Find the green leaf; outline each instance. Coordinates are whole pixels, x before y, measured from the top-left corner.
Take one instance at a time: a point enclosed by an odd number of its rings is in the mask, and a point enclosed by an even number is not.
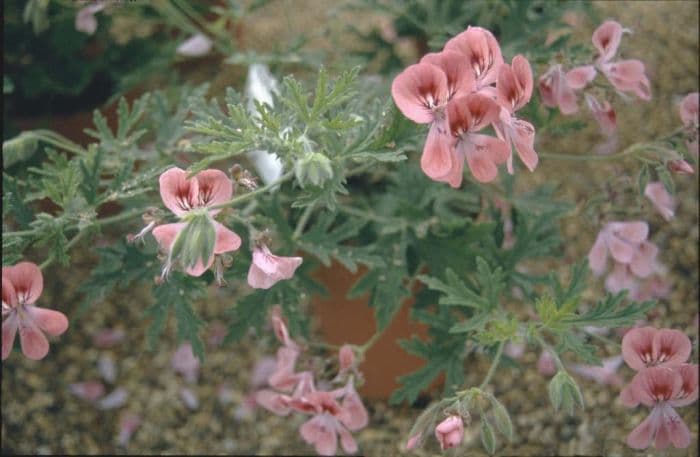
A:
[[[484,448],[488,454],[493,455],[496,449],[496,438],[492,426],[485,416],[482,415],[481,420],[481,441]]]
[[[636,321],[644,317],[651,308],[656,305],[656,301],[633,302],[625,304],[623,302],[627,294],[626,290],[615,294],[608,294],[602,299],[590,310],[579,315],[563,318],[561,323],[571,326],[579,327],[588,326],[611,327],[613,328],[631,325]]]
[[[643,164],[640,170],[637,181],[638,186],[638,190],[640,198],[644,197],[645,190],[650,178],[649,168],[647,164]]]
[[[510,416],[503,404],[498,401],[495,396],[488,394],[487,396],[493,409],[494,421],[500,433],[504,435],[509,441],[513,441],[513,428]]]

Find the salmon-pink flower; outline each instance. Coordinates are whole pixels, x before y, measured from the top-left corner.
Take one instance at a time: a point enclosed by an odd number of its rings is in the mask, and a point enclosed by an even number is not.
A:
[[[435,435],[440,445],[442,450],[455,447],[460,445],[463,439],[464,433],[464,426],[462,418],[456,415],[451,415],[435,427]]]
[[[636,278],[632,272],[629,265],[615,262],[612,270],[605,279],[605,286],[606,290],[612,293],[617,293],[623,290],[627,290],[630,296],[636,294],[639,286],[639,284]]]
[[[540,355],[537,362],[537,368],[539,373],[543,376],[550,377],[554,375],[557,371],[556,364],[554,358],[551,353],[547,350],[543,350]]]
[[[241,241],[239,236],[212,218],[221,210],[212,207],[227,202],[233,195],[233,186],[231,180],[220,170],[210,169],[199,172],[196,176],[187,179],[187,172],[179,168],[175,167],[164,172],[159,179],[161,196],[165,206],[182,219],[186,220],[193,215],[203,213],[208,216],[215,229],[215,242],[213,251],[207,259],[199,258],[195,265],[185,266],[185,273],[194,276],[200,276],[213,265],[215,255],[240,249]],[[153,234],[162,249],[170,254],[173,246],[178,236],[187,226],[188,222],[175,223],[160,225],[153,229]],[[173,260],[169,258],[164,270],[164,275],[168,272]]]
[[[79,398],[89,401],[95,401],[104,396],[105,390],[104,384],[98,381],[84,381],[86,382],[73,383],[68,386],[71,393]]]
[[[120,446],[125,447],[128,445],[133,435],[140,426],[143,419],[138,415],[131,413],[127,412],[120,417],[119,422],[119,429],[118,442]]]
[[[651,100],[650,84],[645,72],[644,64],[640,61],[635,59],[610,62],[615,55],[619,46],[623,32],[631,32],[627,29],[623,29],[617,21],[607,20],[594,31],[592,38],[594,46],[598,49],[599,55],[596,61],[596,65],[616,89],[623,91],[631,91],[644,100]]]
[[[447,105],[447,119],[450,133],[455,137],[455,144],[450,156],[454,165],[448,175],[443,179],[450,179],[450,184],[454,187],[458,187],[462,179],[462,169],[465,158],[470,169],[475,179],[481,182],[489,182],[495,179],[498,173],[497,165],[505,162],[509,155],[509,147],[504,141],[490,136],[475,133],[498,119],[500,109],[497,103],[489,97],[479,94],[472,94],[453,100]]]
[[[350,432],[359,430],[367,425],[368,415],[350,380],[345,388],[330,392],[322,391],[313,391],[297,398],[293,398],[289,403],[292,408],[300,412],[314,414],[312,418],[300,426],[300,433],[306,442],[314,445],[318,454],[326,456],[335,455],[337,448],[337,438],[339,434],[342,447],[348,454],[357,452],[358,447]],[[338,403],[337,399],[343,397],[342,403]]]
[[[17,331],[19,330],[22,351],[27,358],[34,360],[42,360],[49,352],[49,343],[45,334],[56,336],[60,335],[68,329],[68,320],[64,314],[58,311],[33,306],[43,291],[43,276],[38,266],[30,262],[21,262],[16,265],[2,268],[2,360],[6,359],[11,352]]]
[[[602,133],[607,136],[611,136],[617,131],[616,114],[613,108],[607,100],[599,101],[592,95],[586,92],[585,97],[587,105],[591,113],[598,124]]]
[[[448,41],[444,47],[444,51],[452,51],[461,54],[466,61],[468,68],[472,71],[477,90],[484,87],[488,86],[497,80],[500,67],[503,63],[503,59],[500,47],[497,40],[490,31],[480,27],[469,26],[467,30],[457,35]]]
[[[688,405],[696,401],[698,396],[698,366],[693,364],[684,364],[673,368],[663,367],[651,367],[638,372],[628,386],[621,392],[620,397],[624,405],[628,407],[634,407],[641,403],[653,409],[648,417],[633,430],[627,437],[627,445],[635,449],[645,449],[654,441],[656,449],[664,449],[670,444],[677,448],[687,448],[691,441],[691,434],[687,426],[674,408]]]
[[[247,279],[249,285],[254,288],[268,289],[281,280],[286,280],[292,278],[296,269],[301,265],[303,259],[300,257],[285,257],[272,254],[268,247],[264,244],[254,249],[251,263]]]
[[[594,381],[600,384],[606,385],[621,386],[624,382],[618,373],[617,375],[617,370],[623,361],[623,356],[615,356],[603,360],[603,365],[601,366],[582,364],[572,364],[568,367],[574,372],[581,376]]]
[[[647,263],[653,260],[658,250],[650,242],[641,247],[646,241],[648,234],[648,223],[641,221],[632,222],[611,222],[602,228],[597,237],[595,242],[588,255],[589,265],[596,275],[602,274],[606,267],[608,252],[612,256],[613,260],[624,265],[635,263],[634,268],[641,273],[646,272]]]
[[[676,201],[674,197],[667,191],[663,183],[657,181],[648,183],[644,191],[644,195],[651,201],[653,205],[666,221],[670,221],[674,216]]]
[[[444,122],[444,107],[452,94],[463,92],[456,80],[448,81],[448,77],[441,68],[428,62],[446,59],[443,57],[429,57],[426,62],[422,62],[408,67],[393,80],[392,87],[392,95],[399,110],[408,118],[417,123],[431,123],[421,158],[421,165],[424,172],[433,179],[443,176],[450,171],[451,165],[450,138],[447,134]],[[455,92],[451,94],[451,86]]]
[[[555,64],[538,79],[538,85],[543,104],[546,106],[554,108],[558,107],[562,114],[567,115],[573,114],[578,111],[577,99],[575,91],[582,89],[591,81],[596,77],[596,71],[592,66],[588,65],[575,68],[565,73],[561,64]]]
[[[649,326],[645,327],[634,328],[627,332],[622,340],[622,356],[629,367],[636,370],[654,366],[671,367],[685,363],[690,355],[692,347],[689,339],[682,331],[670,329],[658,329]]]
[[[190,343],[187,342],[180,345],[180,346],[171,357],[171,366],[173,370],[181,374],[188,383],[195,383],[199,377],[200,363],[199,359],[194,354]]]
[[[445,102],[449,102],[451,99],[466,95],[476,90],[475,81],[475,77],[467,61],[460,53],[448,50],[437,53],[429,53],[423,56],[420,61],[421,64],[431,64],[442,70],[445,75],[447,84],[447,94]]]
[[[528,61],[521,55],[516,55],[512,61],[512,65],[504,64],[500,67],[497,85],[497,99],[501,107],[499,121],[494,126],[499,137],[505,140],[508,145],[513,144],[520,158],[530,171],[534,170],[538,162],[538,157],[534,147],[535,128],[529,123],[514,116],[515,112],[527,104],[531,97],[533,86],[532,70]],[[509,173],[513,174],[512,157],[512,152],[508,152],[507,167]]]

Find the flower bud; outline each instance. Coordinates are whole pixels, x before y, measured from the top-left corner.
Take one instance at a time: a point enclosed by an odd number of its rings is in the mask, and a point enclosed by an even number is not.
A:
[[[339,353],[339,359],[340,371],[344,372],[350,369],[354,363],[355,357],[354,353],[351,346],[346,344],[340,348]]]
[[[301,187],[304,187],[309,184],[319,187],[328,180],[332,178],[334,174],[331,162],[326,156],[320,153],[310,152],[305,155],[305,157],[295,163],[295,175]]]
[[[442,450],[458,446],[462,442],[464,434],[464,425],[461,417],[456,415],[451,415],[436,426],[435,431],[436,437],[440,444]]]
[[[15,164],[15,163],[27,160],[33,155],[37,148],[37,140],[32,136],[30,132],[25,132],[14,138],[3,142],[2,151],[3,167],[7,168]]]
[[[557,411],[560,406],[570,415],[573,415],[576,404],[584,409],[584,403],[582,394],[578,385],[568,373],[560,370],[550,382],[548,390],[552,404]]]
[[[694,169],[689,163],[681,159],[676,160],[672,160],[667,163],[667,166],[670,171],[677,174],[682,174],[689,175],[694,174]]]
[[[216,240],[216,231],[212,219],[208,214],[194,216],[193,218],[184,229],[179,232],[173,244],[170,254],[170,261],[180,260],[184,268],[193,268],[200,260],[205,266],[213,254]]]

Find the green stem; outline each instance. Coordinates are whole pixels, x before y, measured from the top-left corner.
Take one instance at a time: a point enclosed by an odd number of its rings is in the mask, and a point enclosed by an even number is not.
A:
[[[32,132],[29,136],[33,137],[37,140],[50,144],[58,148],[80,155],[85,155],[86,151],[84,149],[62,137],[58,136],[50,137],[40,133]]]
[[[307,206],[301,216],[297,224],[294,232],[292,237],[294,240],[298,239],[301,235],[313,211],[315,204],[310,204],[312,205]]]
[[[70,249],[82,239],[87,232],[86,230],[82,230],[75,235],[68,243],[65,248],[66,251],[70,250]],[[51,264],[55,260],[55,256],[51,256],[47,259],[39,266],[40,270],[43,270]]]
[[[338,209],[348,214],[353,215],[378,222],[390,224],[398,224],[404,227],[408,224],[404,220],[397,218],[393,218],[381,216],[374,213],[343,205],[339,205]]]
[[[554,359],[555,363],[560,371],[566,372],[564,365],[559,356],[556,352],[542,337],[539,333],[535,333],[535,338],[545,351],[546,349]]]
[[[210,207],[209,209],[219,209],[235,205],[243,202],[249,200],[257,195],[265,192],[279,185],[293,177],[294,173],[291,171],[281,176],[277,181],[266,185],[255,190],[239,196],[235,197],[228,201],[224,203]]]
[[[495,357],[488,371],[486,376],[480,385],[478,389],[482,390],[488,385],[491,379],[495,373],[501,359],[503,350],[505,345],[505,341],[500,341]]]

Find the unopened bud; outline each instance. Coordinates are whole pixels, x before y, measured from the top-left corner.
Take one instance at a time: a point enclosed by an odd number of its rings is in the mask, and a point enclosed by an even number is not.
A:
[[[689,175],[694,174],[694,169],[689,163],[681,159],[676,160],[672,160],[667,163],[667,166],[670,171],[677,174],[682,174]]]
[[[298,182],[303,187],[309,184],[319,187],[323,185],[328,180],[332,178],[334,174],[331,162],[326,156],[320,153],[309,152],[300,160],[295,163],[295,174]]]

